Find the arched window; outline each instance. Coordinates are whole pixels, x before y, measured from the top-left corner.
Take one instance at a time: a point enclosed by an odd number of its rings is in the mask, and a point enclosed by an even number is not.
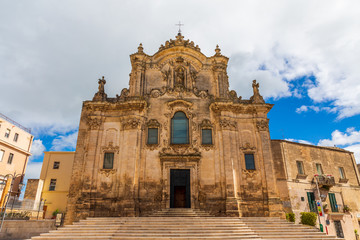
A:
[[[173,117],[171,121],[171,143],[174,144],[188,144],[189,142],[189,122],[184,112],[176,112]]]

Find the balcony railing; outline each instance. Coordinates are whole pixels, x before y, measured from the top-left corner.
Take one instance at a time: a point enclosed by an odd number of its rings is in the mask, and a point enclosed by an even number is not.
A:
[[[329,175],[315,175],[314,178],[314,183],[316,180],[319,186],[319,188],[324,187],[330,187],[335,186],[335,178],[333,176]]]
[[[13,124],[23,130],[31,134],[31,129],[29,128],[27,128],[23,126],[17,122],[0,113],[0,117]]]

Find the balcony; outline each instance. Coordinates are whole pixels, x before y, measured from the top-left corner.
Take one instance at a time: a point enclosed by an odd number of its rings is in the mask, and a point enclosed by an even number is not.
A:
[[[333,186],[335,186],[335,178],[333,176],[329,175],[315,175],[314,178],[313,182],[315,183],[317,181],[319,188],[329,188]]]

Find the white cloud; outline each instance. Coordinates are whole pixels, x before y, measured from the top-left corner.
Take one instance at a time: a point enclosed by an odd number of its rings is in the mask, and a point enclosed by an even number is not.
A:
[[[295,111],[300,114],[301,113],[306,112],[310,110],[311,110],[317,113],[321,111],[324,111],[330,113],[336,113],[337,109],[333,107],[334,108],[328,107],[322,107],[311,105],[310,106],[302,105],[302,106],[296,109]]]
[[[355,128],[348,128],[346,131],[346,133],[341,132],[338,130],[333,131],[331,135],[331,139],[323,139],[319,141],[318,145],[323,146],[331,146],[338,145],[343,146],[352,144],[356,143],[360,143],[360,131],[356,131]]]
[[[78,132],[76,132],[66,135],[58,136],[52,141],[52,145],[51,150],[54,151],[73,150],[76,148],[76,144]]]
[[[331,135],[331,139],[321,139],[318,143],[319,146],[339,146],[349,151],[355,152],[354,153],[355,158],[357,161],[357,163],[360,163],[360,131],[355,131],[357,130],[353,127],[349,128],[347,128],[345,132],[342,132],[338,130],[333,131]]]
[[[35,3],[31,1],[2,1],[0,5],[0,67],[0,84],[5,90],[0,96],[0,108],[4,114],[15,119],[24,119],[24,125],[35,128],[37,133],[50,128],[65,133],[78,126],[82,101],[92,98],[97,89],[97,78],[103,75],[107,78],[106,90],[109,97],[119,94],[122,88],[127,87],[131,68],[128,55],[137,51],[138,43],[143,42],[145,54],[153,55],[160,45],[176,34],[177,28],[174,24],[181,20],[185,23],[183,34],[201,47],[203,53],[209,56],[213,55],[216,44],[220,45],[223,54],[230,57],[228,71],[230,84],[244,99],[252,95],[251,81],[256,78],[260,83],[260,91],[263,96],[277,98],[292,95],[299,98],[305,92],[288,88],[291,82],[303,76],[315,76],[316,82],[307,81],[303,86],[314,101],[327,104],[343,118],[360,113],[360,69],[357,65],[360,61],[360,2],[355,0],[343,1],[330,0],[308,1],[234,1],[193,1],[187,0],[176,2],[163,0],[155,1],[120,1],[110,0],[106,2],[78,0],[76,4],[72,1],[39,0]],[[211,13],[217,12],[220,17],[214,18]]]
[[[36,157],[41,156],[46,149],[47,148],[43,145],[42,140],[38,139],[35,139],[32,144],[32,145],[31,149],[32,157]]]
[[[348,147],[344,148],[349,151],[354,152],[354,156],[356,160],[357,163],[360,163],[360,144],[356,144],[352,145]]]
[[[287,138],[289,139],[284,139],[288,141],[295,142],[305,144],[313,145],[313,143],[310,143],[312,142],[305,140],[297,139]]]
[[[302,106],[296,109],[296,113],[308,112],[306,111],[308,111],[308,107],[304,105],[302,105]]]
[[[25,178],[28,179],[39,179],[42,166],[42,162],[32,162],[30,161],[27,165],[26,171],[25,174]]]

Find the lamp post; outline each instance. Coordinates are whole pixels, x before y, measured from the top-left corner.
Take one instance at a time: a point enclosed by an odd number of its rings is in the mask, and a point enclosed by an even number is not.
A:
[[[3,201],[3,206],[1,206],[1,210],[2,216],[0,226],[0,233],[2,229],[2,228],[6,213],[7,207],[10,197],[12,193],[19,193],[19,190],[13,192],[13,188],[14,180],[15,179],[18,177],[22,177],[24,175],[20,174],[16,174],[16,171],[14,174],[0,175],[0,185],[3,185],[4,187],[3,191],[7,190],[6,189],[6,186],[11,179],[11,182],[10,189],[8,190],[6,195],[3,194],[5,201]],[[23,187],[22,178],[19,184],[19,189]]]

